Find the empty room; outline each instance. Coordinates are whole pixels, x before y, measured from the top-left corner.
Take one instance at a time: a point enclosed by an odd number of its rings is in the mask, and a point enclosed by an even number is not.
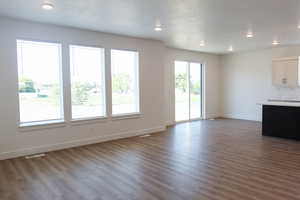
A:
[[[74,0],[1,0],[0,8],[0,200],[300,200],[300,0]]]

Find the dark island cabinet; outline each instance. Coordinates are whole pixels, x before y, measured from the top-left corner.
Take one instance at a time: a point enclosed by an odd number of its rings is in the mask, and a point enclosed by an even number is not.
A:
[[[292,139],[300,140],[300,107],[290,106],[279,106],[267,105],[263,105],[263,117],[262,134],[265,136],[271,136]]]

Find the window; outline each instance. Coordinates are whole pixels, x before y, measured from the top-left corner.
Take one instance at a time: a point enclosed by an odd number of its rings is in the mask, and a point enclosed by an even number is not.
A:
[[[58,120],[63,120],[63,102],[61,74],[61,45],[54,43],[35,42],[31,41],[17,40],[18,66],[19,90],[20,123],[22,124],[26,123],[43,122]]]
[[[138,58],[139,56],[138,52],[133,51],[115,50],[111,50],[111,64],[112,86],[112,114],[115,115],[138,113],[140,112],[139,105],[139,89],[138,62],[139,62]]]
[[[91,47],[77,46],[71,45],[70,48],[71,79],[72,106],[72,118],[77,119],[92,118],[103,117],[106,115],[105,98],[105,80],[104,65],[105,67],[104,58],[104,49]]]

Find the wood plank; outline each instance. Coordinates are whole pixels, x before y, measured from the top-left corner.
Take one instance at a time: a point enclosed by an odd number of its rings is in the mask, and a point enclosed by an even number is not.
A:
[[[0,161],[0,200],[7,200],[80,200],[98,200],[102,199],[125,200],[134,199],[138,200],[145,199],[153,200],[158,199],[184,200],[188,199],[221,200],[228,199],[245,200],[270,199],[275,200],[292,199],[300,199],[300,142],[289,140],[261,136],[261,123],[248,121],[219,119],[212,121],[199,121],[180,124],[170,128],[165,132],[153,134],[149,137],[135,137],[47,153],[45,157],[28,160],[22,158]]]

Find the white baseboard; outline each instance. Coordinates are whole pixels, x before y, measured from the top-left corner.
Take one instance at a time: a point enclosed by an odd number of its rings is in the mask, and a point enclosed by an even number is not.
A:
[[[209,113],[211,114],[206,114],[206,116],[202,119],[206,120],[208,119],[219,118],[220,116],[220,114],[213,114]],[[167,127],[172,126],[177,124],[176,121],[167,121],[166,124]],[[185,120],[187,121],[183,121],[185,122],[189,122],[191,120]],[[198,120],[200,119],[196,119],[196,121]],[[191,121],[193,121],[192,119]]]
[[[236,119],[246,120],[253,121],[263,121],[256,116],[239,114],[230,114],[226,113],[228,114],[224,114],[221,116],[225,118]]]
[[[220,116],[220,114],[215,114],[209,113],[207,114],[206,114],[204,118],[205,120],[210,119],[219,118]]]
[[[158,127],[131,132],[126,132],[109,135],[101,136],[79,140],[75,140],[67,142],[48,145],[22,149],[17,150],[13,151],[0,153],[0,160],[10,159],[13,158],[25,156],[42,153],[59,150],[75,147],[86,145],[99,143],[103,142],[108,141],[125,138],[137,136],[147,134],[159,132],[166,130],[166,126],[161,126],[159,127]]]
[[[167,121],[166,124],[167,127],[172,126],[176,124],[176,122],[172,121]]]

